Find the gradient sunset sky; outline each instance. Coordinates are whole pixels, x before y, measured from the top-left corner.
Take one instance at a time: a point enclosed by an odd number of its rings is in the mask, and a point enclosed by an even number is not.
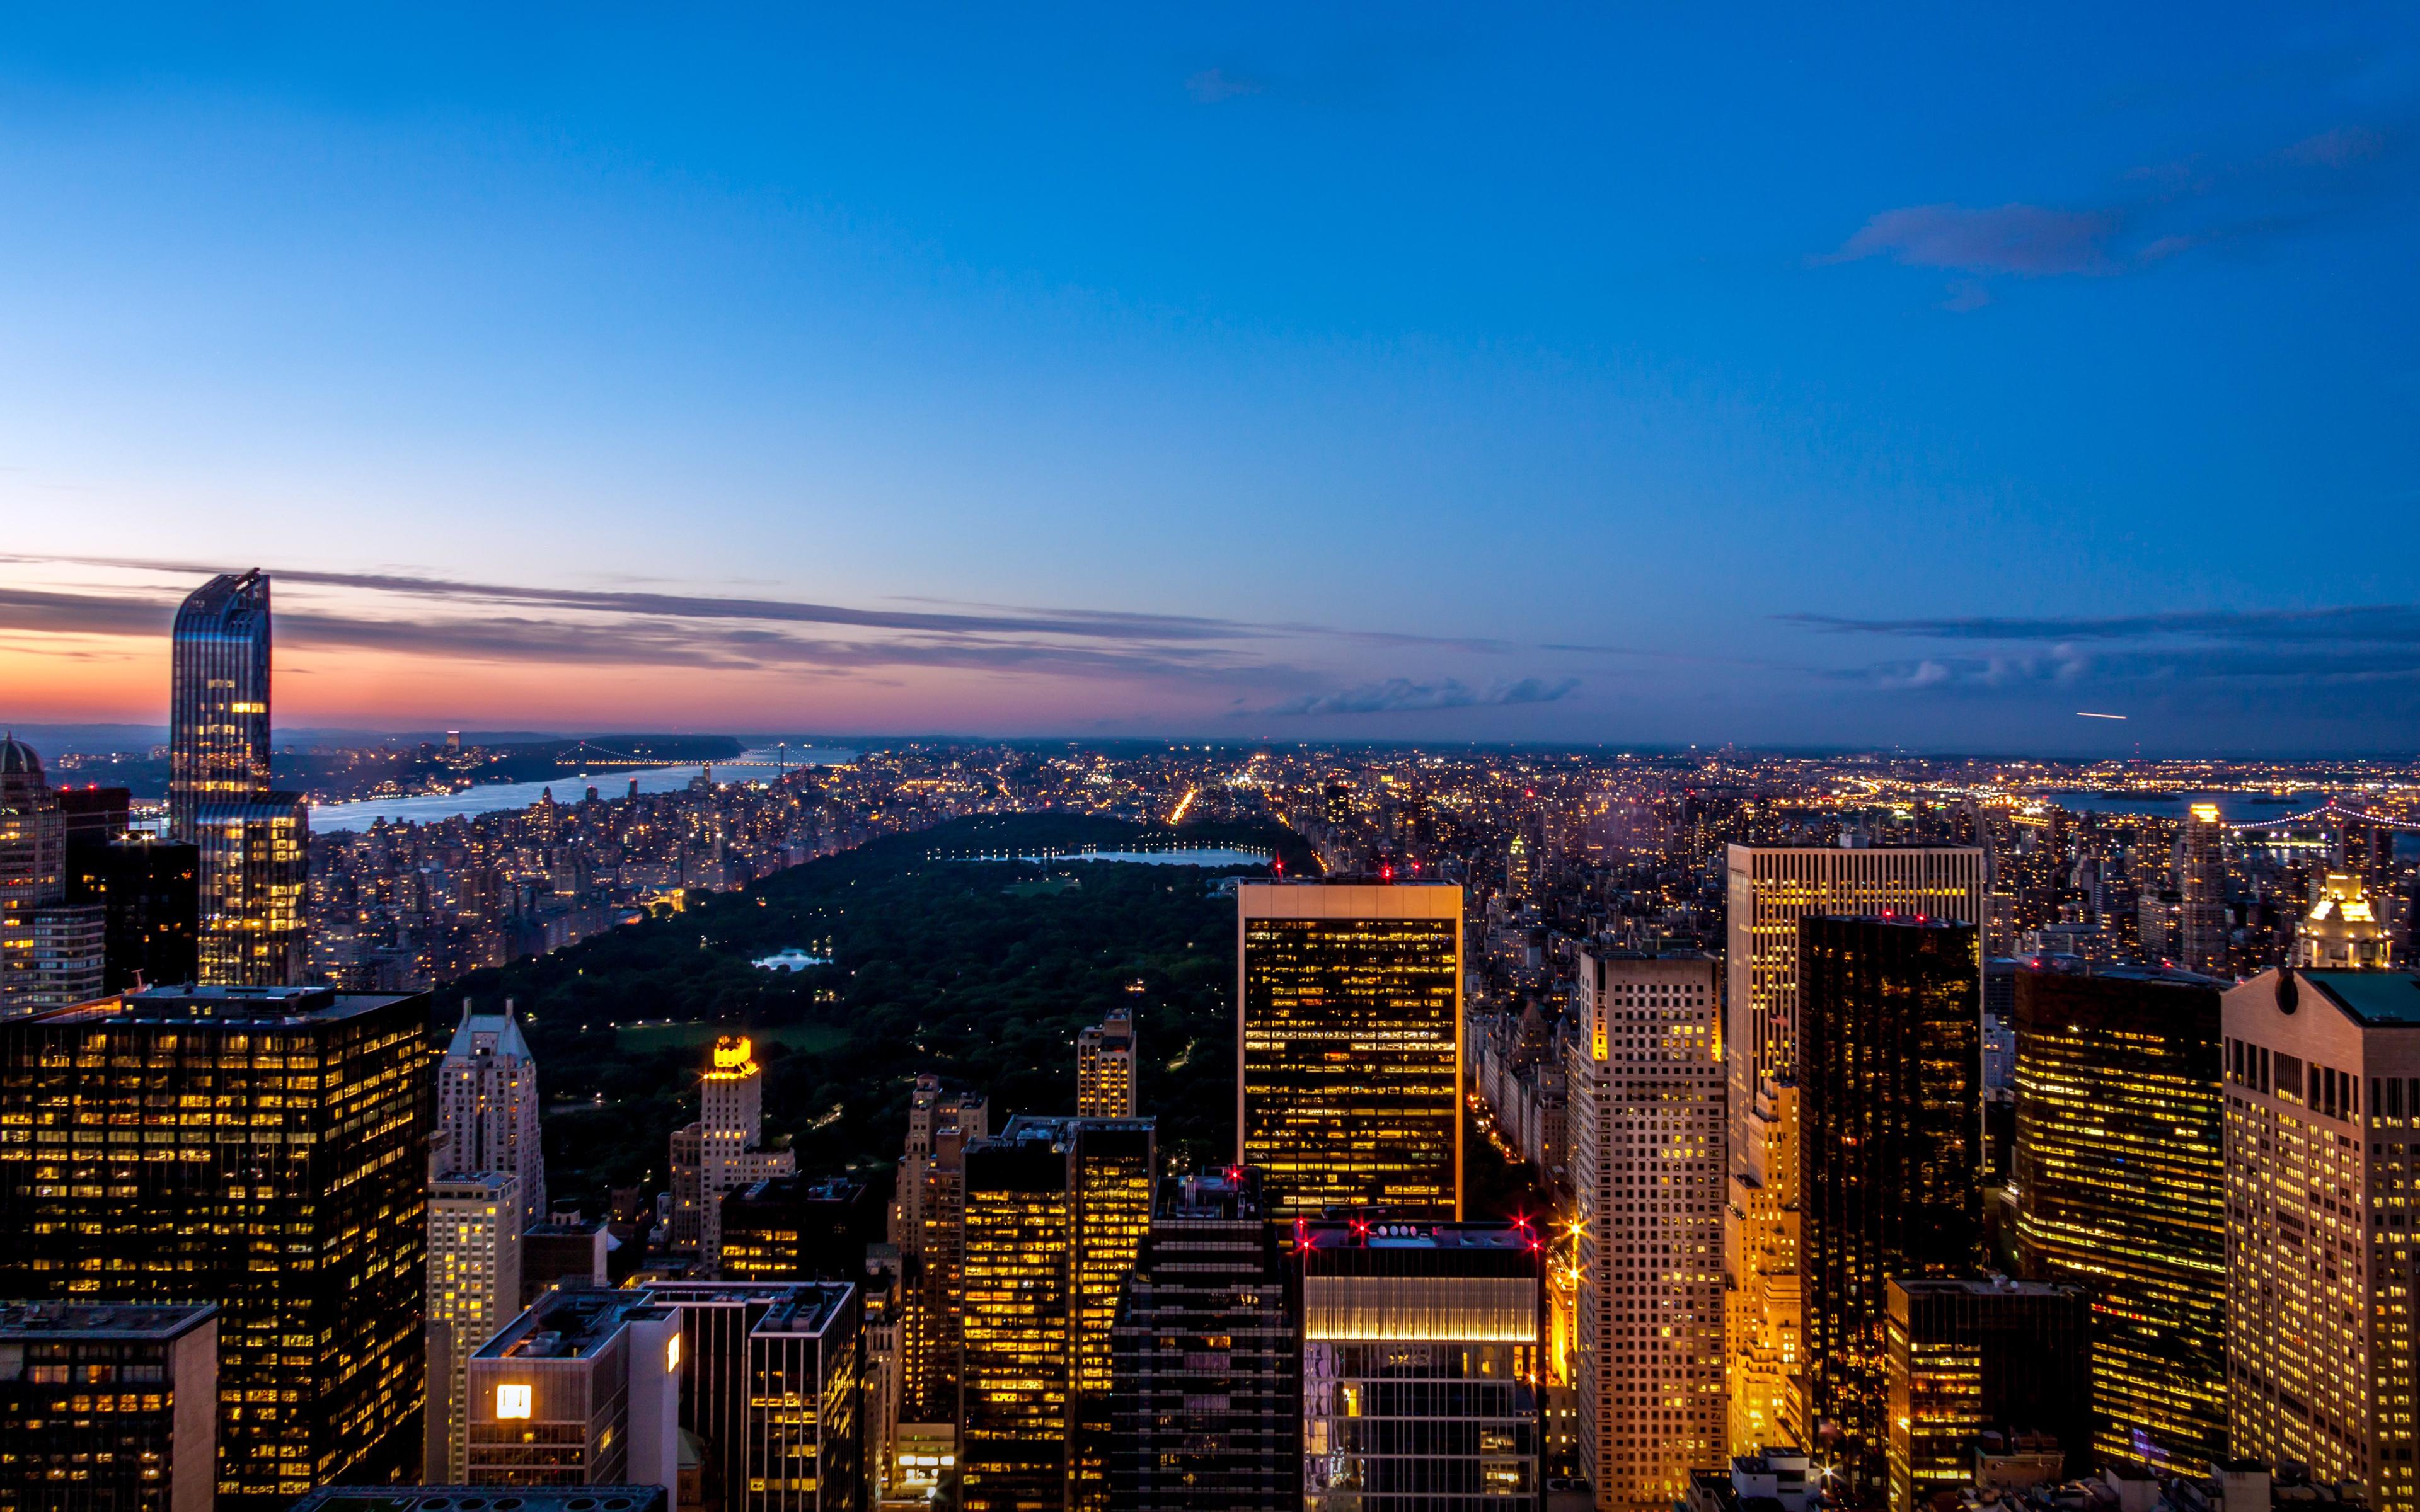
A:
[[[2094,7],[1967,8],[290,8],[229,20],[143,8],[11,13],[0,39],[0,719],[161,721],[172,606],[210,571],[261,565],[275,576],[281,725],[1866,745],[2055,752],[2411,751],[2420,701],[2420,14],[2411,7]]]

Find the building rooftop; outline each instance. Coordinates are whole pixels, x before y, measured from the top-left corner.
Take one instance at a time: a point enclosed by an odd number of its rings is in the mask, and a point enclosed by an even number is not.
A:
[[[1951,1295],[2046,1297],[2076,1294],[2080,1288],[2071,1285],[1995,1276],[1985,1278],[1944,1278],[1891,1279],[1886,1284],[1904,1292],[1913,1298]]]
[[[856,1289],[851,1282],[795,1285],[777,1300],[751,1333],[756,1335],[822,1335],[844,1311]]]
[[[1511,1224],[1395,1219],[1374,1212],[1365,1218],[1298,1220],[1295,1228],[1295,1247],[1321,1250],[1413,1249],[1520,1253],[1542,1249],[1541,1232],[1527,1221]]]
[[[2420,976],[2397,971],[2306,969],[2296,972],[2359,1022],[2370,1025],[2420,1025]]]
[[[56,1302],[0,1303],[0,1340],[66,1339],[170,1340],[216,1317],[219,1307],[213,1303],[146,1304],[71,1304]]]
[[[547,1293],[475,1352],[475,1359],[573,1359],[592,1356],[629,1322],[672,1316],[649,1291],[597,1288],[575,1288]]]
[[[139,1023],[212,1023],[292,1026],[336,1021],[380,1010],[418,994],[348,994],[325,987],[190,985],[147,988],[38,1015],[37,1023],[76,1023],[104,1020]]]
[[[601,1484],[549,1487],[512,1487],[498,1485],[427,1485],[413,1487],[327,1487],[312,1491],[291,1504],[290,1512],[664,1512],[669,1498],[662,1486]]]

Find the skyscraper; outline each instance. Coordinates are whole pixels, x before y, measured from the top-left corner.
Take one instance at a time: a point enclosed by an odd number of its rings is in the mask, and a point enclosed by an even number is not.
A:
[[[920,1074],[911,1096],[908,1132],[897,1175],[893,1240],[902,1255],[898,1423],[945,1426],[955,1422],[958,1410],[966,1149],[989,1135],[987,1102],[977,1094],[945,1094],[937,1077]]]
[[[103,917],[104,962],[101,994],[116,994],[150,985],[172,985],[194,981],[199,970],[199,847],[139,835],[124,841],[79,844],[71,841],[68,852],[70,902],[101,905]]]
[[[677,1494],[679,1408],[685,1364],[681,1311],[643,1289],[573,1289],[551,1292],[509,1322],[472,1355],[468,1376],[467,1483],[498,1486],[649,1483]]]
[[[101,995],[105,962],[105,912],[100,903],[69,901],[66,818],[34,749],[12,737],[0,738],[0,1019],[85,1002]]]
[[[510,1174],[516,1180],[521,1229],[544,1220],[548,1211],[540,1125],[540,1098],[535,1064],[508,998],[501,1013],[478,1014],[465,996],[458,1025],[437,1072],[436,1117],[430,1138],[430,1174],[487,1172]]]
[[[1109,1013],[1102,1024],[1080,1031],[1078,1045],[1078,1116],[1092,1118],[1133,1118],[1136,1113],[1136,1072],[1137,1038],[1131,1011],[1121,1009]]]
[[[1800,1100],[1794,1088],[1800,1027],[1799,923],[1805,917],[1894,912],[1976,922],[1985,920],[1990,855],[1983,847],[1773,847],[1730,843],[1727,850],[1727,983],[1724,1027],[1731,1187],[1725,1242],[1732,1435],[1739,1444],[1811,1443],[1806,1417],[1799,1240]]]
[[[2311,906],[2298,924],[2292,964],[2304,968],[2386,969],[2392,964],[2392,939],[2358,873],[2329,872],[2317,887]]]
[[[2199,1475],[2227,1453],[2224,1324],[2226,1273],[2219,989],[2209,978],[2134,968],[2104,968],[2091,977],[2026,969],[2015,978],[2016,1092],[2013,1173],[2018,1265],[2028,1278],[2082,1285],[2092,1298],[2092,1449],[2102,1463],[2124,1462],[2166,1473]]]
[[[1114,1416],[1109,1480],[1111,1504],[1142,1512],[1218,1512],[1233,1506],[1288,1506],[1299,1502],[1302,1467],[1300,1354],[1295,1335],[1294,1275],[1259,1205],[1257,1178],[1246,1168],[1165,1180],[1144,1249],[1125,1285],[1111,1339]]]
[[[1816,1434],[1838,1433],[1843,1467],[1856,1484],[1874,1490],[1883,1485],[1886,1412],[1885,1288],[1886,1282],[1975,1275],[1983,1264],[1979,931],[1974,924],[1868,916],[1802,919],[1798,1043],[1803,1128],[1803,1257],[1809,1410]]]
[[[1120,1296],[1149,1227],[1156,1180],[1153,1121],[1019,1117],[994,1138],[967,1150],[959,1467],[966,1508],[1106,1506],[1111,1406],[1111,1331]]]
[[[1590,947],[1579,955],[1576,1007],[1584,1032],[1573,1043],[1568,1067],[1571,1165],[1581,1227],[1576,1380],[1581,1467],[1601,1508],[1676,1501],[1688,1489],[1690,1470],[1721,1461],[1726,1443],[1722,1224],[1727,1178],[1719,988],[1714,962],[1700,954],[1645,956]]]
[[[2229,928],[2226,899],[2225,824],[2215,804],[2194,804],[2179,836],[2179,866],[2181,906],[2180,932],[2180,964],[2189,971],[2232,981],[2229,962]]]
[[[274,790],[271,772],[270,584],[256,568],[241,575],[219,575],[183,601],[173,627],[170,725],[169,839],[200,846],[200,975],[205,981],[234,985],[276,985],[292,981],[302,964],[307,872],[307,810],[299,795]]]
[[[0,1295],[219,1304],[220,1496],[295,1497],[315,1484],[399,1467],[402,1427],[418,1422],[424,1393],[423,1308],[427,1133],[426,996],[340,995],[329,989],[208,987],[155,990],[0,1025]]]
[[[796,1175],[796,1155],[788,1149],[768,1149],[762,1146],[762,1075],[748,1037],[718,1037],[700,1085],[700,1119],[672,1135],[673,1242],[675,1248],[696,1247],[702,1265],[711,1272],[720,1264],[721,1198],[726,1193],[759,1180]]]
[[[2402,972],[2272,969],[2226,992],[2221,1011],[2226,1046],[2226,1360],[2229,1447],[2239,1456],[2305,1463],[2316,1480],[2362,1482],[2379,1512],[2411,1512],[2417,1504],[2412,1414],[2420,1405],[2410,1296],[2420,1278],[2420,1212],[2412,1198],[2420,1165],[2420,980]]]
[[[468,1371],[471,1355],[521,1311],[522,1228],[518,1180],[510,1172],[451,1172],[433,1178],[428,1191],[428,1249],[425,1315],[427,1382],[423,1478],[435,1485],[467,1482]]]
[[[1935,1493],[1974,1484],[1978,1439],[1988,1429],[2046,1434],[2056,1440],[2070,1473],[2084,1473],[2089,1456],[2088,1325],[2086,1290],[2079,1286],[1993,1279],[1889,1280],[1885,1298],[1888,1504],[1892,1512],[1917,1512]]]
[[[1543,1483],[1544,1250],[1539,1234],[1514,1225],[1398,1221],[1375,1214],[1344,1222],[1296,1222],[1292,1238],[1302,1286],[1303,1505],[1310,1512],[1470,1512],[1539,1499]]]
[[[0,1507],[27,1512],[212,1512],[216,1445],[218,1310],[209,1304],[83,1304],[52,1303],[0,1304]]]
[[[1272,1213],[1317,1213],[1328,1206],[1380,1206],[1403,1217],[1455,1218],[1461,1210],[1461,888],[1449,885],[1367,886],[1310,883],[1245,883],[1238,886],[1238,1163],[1259,1169]]]

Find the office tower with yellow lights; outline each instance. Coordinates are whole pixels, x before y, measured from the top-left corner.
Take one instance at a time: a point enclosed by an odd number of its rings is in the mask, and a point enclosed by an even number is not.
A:
[[[944,1458],[954,1463],[962,1332],[961,1295],[964,1238],[965,1150],[989,1135],[987,1101],[976,1094],[945,1093],[937,1076],[920,1073],[911,1095],[907,1139],[897,1171],[891,1220],[892,1242],[899,1251],[896,1392],[886,1404],[889,1419],[876,1425],[877,1444],[890,1446],[887,1485],[930,1480]]]
[[[515,1178],[522,1229],[544,1222],[548,1211],[540,1126],[540,1097],[535,1063],[508,998],[500,1013],[476,1013],[466,996],[459,1020],[438,1068],[435,1119],[430,1138],[429,1161],[432,1177],[453,1172],[504,1172]]]
[[[2392,964],[2392,940],[2358,874],[2329,872],[2316,887],[2312,904],[2298,924],[2292,964],[2298,967],[2327,969],[2389,969]]]
[[[681,1381],[686,1364],[680,1308],[665,1304],[644,1289],[573,1289],[552,1292],[510,1321],[472,1355],[468,1368],[467,1484],[507,1487],[629,1483],[659,1485],[675,1500],[678,1492]]]
[[[208,987],[151,990],[0,1025],[0,1296],[219,1304],[219,1496],[291,1499],[316,1484],[396,1471],[424,1405],[427,997],[338,994],[329,989]]]
[[[1374,1214],[1345,1222],[1297,1220],[1290,1236],[1302,1287],[1303,1505],[1307,1512],[1413,1512],[1538,1503],[1543,1488],[1544,1301],[1543,1235],[1523,1225],[1400,1221]]]
[[[2045,1437],[2056,1443],[2065,1474],[2085,1474],[2090,1458],[2087,1374],[2090,1331],[2086,1290],[2079,1286],[1992,1279],[1888,1280],[1885,1300],[1888,1501],[1889,1512],[1915,1512],[1976,1483],[1978,1442],[1986,1431]]]
[[[433,1484],[458,1484],[467,1481],[467,1374],[471,1355],[521,1311],[521,1227],[518,1180],[507,1172],[451,1172],[432,1179],[428,1193],[428,1250],[426,1315],[427,1374],[424,1480]]]
[[[2229,961],[2229,921],[2226,901],[2226,872],[2225,847],[2227,829],[2215,804],[2193,804],[2178,840],[2179,887],[2181,904],[2180,918],[2180,964],[2189,971],[2232,981]]]
[[[1590,947],[1578,956],[1576,1008],[1583,1032],[1574,1041],[1567,1064],[1572,1171],[1576,1199],[1578,1270],[1575,1368],[1580,1465],[1601,1509],[1673,1504],[1688,1490],[1691,1470],[1722,1461],[1727,1443],[1722,1238],[1727,1173],[1717,965],[1703,954],[1640,955]]]
[[[1983,1267],[1979,929],[1971,923],[1868,916],[1802,919],[1797,1037],[1803,1140],[1802,1216],[1807,1410],[1817,1435],[1837,1434],[1840,1473],[1862,1492],[1884,1487],[1886,1430],[1885,1283],[1974,1276]]]
[[[1724,1032],[1730,1187],[1725,1253],[1733,1449],[1744,1454],[1761,1445],[1811,1443],[1805,1413],[1804,1322],[1798,1273],[1799,1100],[1794,1088],[1800,1009],[1799,923],[1806,917],[1890,912],[1980,923],[1986,917],[1988,854],[1982,847],[1777,847],[1730,843],[1726,851],[1727,928]]]
[[[2199,1476],[2227,1453],[2225,1343],[2226,1259],[2219,983],[2189,974],[2111,966],[2089,976],[2021,969],[2014,978],[2015,1082],[2013,1172],[2018,1266],[2027,1278],[2083,1286],[2092,1299],[2092,1451],[2099,1463],[2129,1463],[2159,1473]]]
[[[1118,1302],[1149,1227],[1156,1182],[1153,1120],[1018,1117],[996,1137],[968,1149],[965,1158],[962,1359],[959,1451],[962,1504],[971,1512],[1015,1508],[1105,1506],[1111,1423],[1111,1335]]]
[[[700,1086],[700,1119],[672,1134],[672,1237],[674,1248],[695,1247],[702,1267],[711,1273],[720,1264],[721,1198],[728,1192],[764,1180],[795,1176],[797,1160],[789,1149],[768,1149],[762,1146],[762,1073],[748,1038],[723,1036],[715,1041]]]
[[[269,578],[257,570],[216,577],[183,601],[172,627],[169,839],[200,846],[200,974],[206,983],[273,986],[292,981],[302,965],[308,859],[307,810],[300,796],[272,787],[271,733],[271,615]]]
[[[103,903],[70,901],[67,818],[34,749],[12,737],[0,738],[0,1019],[73,1005],[101,996],[107,953],[107,917]]]
[[[850,1493],[860,1474],[855,1426],[862,1421],[861,1290],[853,1284],[659,1280],[641,1287],[649,1301],[678,1312],[680,1340],[679,1423],[701,1441],[706,1499],[736,1512],[756,1504],[763,1494],[795,1498],[810,1489],[795,1484],[808,1473],[780,1445],[797,1449],[847,1425],[850,1443],[830,1444],[828,1495]],[[812,1419],[800,1365],[811,1363],[796,1341],[802,1335],[814,1338],[814,1394],[824,1404]],[[779,1378],[759,1374],[770,1365],[779,1365]],[[758,1487],[759,1480],[782,1480],[794,1484]]]
[[[2272,969],[2226,992],[2222,1006],[2226,1080],[2226,1364],[2229,1449],[2239,1457],[2305,1464],[2315,1481],[2360,1483],[2378,1512],[2410,1512],[2420,1504],[2415,1479],[2416,1369],[2412,1297],[2420,1273],[2420,980],[2402,972]]]
[[[1330,1206],[1378,1206],[1404,1217],[1451,1219],[1459,1216],[1461,1162],[1461,889],[1455,886],[1249,882],[1238,885],[1238,1164],[1260,1170],[1271,1213],[1315,1215]]]
[[[217,1309],[209,1304],[75,1304],[47,1303],[0,1304],[0,1505],[23,1512],[211,1512],[214,1504],[217,1342]]]
[[[1089,1118],[1133,1118],[1136,1114],[1137,1038],[1131,1011],[1122,1009],[1109,1013],[1101,1025],[1080,1030],[1078,1044],[1078,1116]]]
[[[1300,1355],[1295,1322],[1295,1277],[1261,1209],[1256,1174],[1232,1166],[1222,1171],[1164,1180],[1145,1247],[1125,1287],[1112,1335],[1113,1431],[1109,1481],[1112,1505],[1172,1512],[1220,1512],[1229,1507],[1298,1505],[1302,1473]]]

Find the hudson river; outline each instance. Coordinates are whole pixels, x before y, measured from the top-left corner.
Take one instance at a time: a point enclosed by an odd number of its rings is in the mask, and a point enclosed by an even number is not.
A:
[[[476,785],[458,793],[312,805],[309,824],[316,832],[361,830],[380,820],[426,824],[459,815],[472,815],[529,807],[550,787],[558,802],[577,803],[592,784],[607,801],[627,796],[633,779],[643,795],[682,789],[705,767],[691,764],[647,768],[614,768],[594,773],[570,772],[546,780]],[[779,750],[769,747],[746,750],[738,760],[747,764],[785,759],[791,766],[842,764],[855,760],[857,752],[834,748],[791,747]],[[775,775],[768,766],[740,765],[722,769],[737,779],[766,779]]]

